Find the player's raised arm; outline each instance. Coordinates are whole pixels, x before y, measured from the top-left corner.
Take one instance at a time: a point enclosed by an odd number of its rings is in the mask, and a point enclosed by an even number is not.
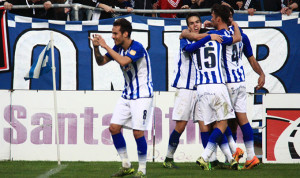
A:
[[[104,39],[100,36],[100,46],[105,49],[106,49],[108,53],[115,61],[119,63],[122,67],[127,65],[132,62],[132,59],[130,57],[126,56],[122,56],[111,48],[106,44]]]
[[[122,56],[119,54],[106,44],[105,40],[103,39],[101,35],[96,35],[97,42],[102,48],[106,49],[106,50],[111,57],[112,58],[122,66],[125,66],[132,62],[131,58],[127,56]],[[110,61],[109,56],[108,58],[105,54],[103,57],[103,61],[98,61],[101,63],[99,64],[97,61],[98,65],[102,65],[103,65],[109,61]],[[96,52],[94,49],[96,58],[98,57],[99,60],[101,60],[100,51],[96,56]],[[99,52],[99,49],[98,50]]]
[[[188,29],[184,29],[181,34],[180,37],[180,39],[185,38],[193,41],[197,41],[202,39],[207,36],[209,35],[207,33],[203,33],[199,34],[190,32]]]
[[[210,35],[209,35],[200,40],[197,41],[197,42],[190,44],[186,44],[186,47],[185,45],[184,50],[190,53],[191,53],[197,50],[206,43],[211,40],[214,40],[219,42],[220,44],[222,41],[222,36],[216,34],[212,34]]]
[[[103,65],[110,61],[110,60],[105,54],[104,56],[100,53],[99,48],[100,44],[100,40],[99,36],[102,37],[99,35],[94,35],[93,38],[89,38],[91,37],[88,38],[92,41],[94,48],[94,52],[96,61],[99,66],[102,65]]]
[[[234,21],[232,21],[232,24],[234,28],[233,43],[232,41],[233,44],[242,40],[241,35],[241,34],[238,24]]]

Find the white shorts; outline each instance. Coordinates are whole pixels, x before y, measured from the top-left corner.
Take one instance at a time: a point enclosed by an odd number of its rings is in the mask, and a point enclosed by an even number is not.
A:
[[[197,92],[196,90],[182,89],[176,89],[175,96],[174,107],[173,109],[172,120],[177,121],[187,121],[192,120],[196,121],[199,120],[199,110],[195,109],[197,108],[196,105],[198,104],[197,97]]]
[[[209,84],[205,85],[198,85],[197,88],[199,104],[199,106],[201,121],[204,121],[204,124],[207,125],[216,121],[226,120],[228,119],[235,118],[234,110],[233,110],[229,96],[226,86],[223,84]]]
[[[242,83],[227,83],[226,85],[229,93],[233,108],[234,108],[235,112],[244,113],[246,113],[247,109],[247,100],[246,87],[246,83],[244,82],[240,82]]]
[[[134,100],[127,100],[121,97],[117,103],[111,121],[111,123],[121,125],[125,128],[127,128],[137,130],[151,130],[152,128],[153,108],[152,104],[153,102],[153,98],[141,98]]]

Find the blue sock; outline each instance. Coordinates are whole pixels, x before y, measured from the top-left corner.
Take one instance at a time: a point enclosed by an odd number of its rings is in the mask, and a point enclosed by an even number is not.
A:
[[[177,147],[179,143],[179,139],[181,135],[180,133],[179,133],[174,129],[170,136],[169,142],[169,146],[170,145],[174,147]]]
[[[208,142],[210,142],[214,144],[220,143],[221,139],[222,141],[223,134],[220,129],[216,128],[215,128],[211,134],[209,138]]]
[[[141,137],[137,139],[136,139],[138,154],[140,156],[147,155],[147,143],[145,137],[143,137],[145,136]]]
[[[115,148],[116,148],[119,155],[122,161],[122,167],[129,168],[131,165],[130,160],[129,162],[126,148],[126,143],[123,136],[121,132],[120,133],[113,135],[112,136],[113,141]]]
[[[246,148],[247,156],[247,160],[252,160],[255,155],[254,149],[254,145],[253,132],[251,125],[248,123],[241,126],[241,131],[242,129],[244,143]]]
[[[176,150],[179,143],[179,139],[181,135],[181,133],[179,133],[174,129],[170,136],[169,141],[169,143],[166,157],[169,158],[173,158],[173,156]]]
[[[223,134],[222,138],[218,143],[219,145],[226,144],[227,143],[228,145],[228,140],[225,134]]]
[[[242,132],[243,134],[243,138],[244,142],[253,141],[253,131],[251,125],[248,123],[242,126],[241,127]]]
[[[209,139],[210,133],[211,132],[201,132],[201,136],[202,144],[204,148],[206,147]]]
[[[126,147],[126,143],[124,138],[121,132],[120,133],[113,135],[112,136],[113,141],[114,145],[117,150],[121,148],[125,148]]]
[[[208,142],[205,148],[203,154],[202,152],[201,156],[205,161],[209,161],[210,158],[214,151],[215,151],[217,144],[218,143],[220,142],[223,136],[223,134],[220,129],[216,128],[212,131],[212,132],[209,137]]]
[[[228,136],[232,136],[233,135],[230,128],[228,127],[227,127],[224,134],[228,137]]]
[[[147,144],[146,140],[144,136],[141,137],[137,139],[136,139],[138,155],[139,166],[138,171],[142,171],[145,175],[146,173],[146,169],[147,153]]]

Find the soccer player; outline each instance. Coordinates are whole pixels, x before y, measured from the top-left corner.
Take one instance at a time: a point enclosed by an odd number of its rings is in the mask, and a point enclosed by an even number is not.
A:
[[[147,142],[144,136],[144,131],[152,127],[152,114],[153,86],[152,81],[150,59],[148,54],[142,44],[130,38],[132,27],[130,22],[123,18],[116,20],[113,24],[112,35],[115,45],[112,49],[107,45],[104,39],[100,35],[96,35],[91,39],[94,47],[94,52],[97,64],[102,66],[112,60],[114,60],[120,64],[125,80],[125,87],[123,91],[122,96],[119,100],[113,114],[109,128],[110,132],[111,132],[114,145],[122,161],[122,166],[118,172],[112,175],[112,177],[120,177],[134,173],[134,169],[128,159],[125,141],[120,129],[124,126],[129,127],[133,129],[133,134],[137,144],[137,148],[139,165],[138,170],[134,177],[146,177]],[[99,50],[99,45],[108,52],[103,56]]]
[[[246,149],[247,155],[246,162],[243,169],[250,169],[256,166],[260,163],[259,159],[255,156],[254,147],[253,133],[252,128],[248,120],[246,113],[246,105],[247,101],[245,77],[245,74],[242,62],[242,52],[244,53],[248,60],[252,68],[259,76],[258,80],[258,84],[256,87],[257,90],[261,89],[264,85],[265,81],[265,75],[263,71],[253,55],[252,48],[248,36],[242,32],[242,41],[234,44],[230,47],[229,45],[226,49],[226,54],[224,54],[223,63],[223,70],[225,74],[226,83],[235,112],[237,120],[233,124],[238,123],[241,129],[243,134],[243,138]],[[236,125],[235,127],[231,127],[232,131],[236,134]],[[234,12],[231,8],[231,21]],[[229,28],[232,34],[235,31],[230,28]],[[230,125],[232,126],[232,122]]]
[[[226,130],[226,134],[228,138],[231,151],[232,151],[233,155],[238,162],[243,155],[243,150],[237,148],[235,143],[233,143],[233,140],[236,140],[237,123],[242,130],[244,143],[246,148],[247,156],[246,162],[243,169],[250,169],[256,166],[260,163],[259,159],[255,156],[254,147],[253,136],[253,132],[246,115],[246,92],[245,75],[243,66],[242,61],[242,53],[244,53],[253,69],[259,76],[258,80],[258,84],[256,87],[257,90],[262,88],[265,82],[265,75],[263,71],[253,55],[252,48],[248,36],[242,32],[242,41],[228,46],[223,46],[226,48],[223,52],[223,71],[225,75],[226,83],[235,112],[237,120],[229,120],[229,124],[230,128]],[[232,8],[229,8],[231,13],[230,16],[230,20],[229,25],[233,21],[233,17],[234,11]],[[213,26],[213,23],[208,21],[209,22],[205,22],[205,26]],[[233,26],[228,28],[230,34],[234,33]],[[224,33],[228,33],[226,30]],[[232,129],[233,135],[231,132]]]
[[[205,170],[210,170],[210,166],[209,159],[216,148],[217,143],[219,143],[222,150],[231,165],[231,168],[238,169],[238,164],[233,158],[229,149],[226,137],[223,134],[227,127],[227,119],[234,118],[234,112],[230,100],[221,69],[221,57],[222,45],[214,40],[205,44],[205,46],[200,48],[195,48],[194,44],[188,44],[185,48],[185,50],[193,54],[193,61],[197,70],[196,81],[199,102],[200,115],[205,127],[209,127],[213,125],[213,130],[209,137],[205,150],[197,161],[198,164]],[[227,26],[226,22],[229,20],[229,9],[222,8],[217,10],[216,15],[213,9],[212,13],[214,19],[215,17],[220,30]],[[222,44],[226,45],[230,45],[234,42],[241,41],[241,36],[237,31],[233,37],[229,36],[223,36],[223,40]],[[237,24],[234,23],[235,30],[239,31]],[[227,145],[226,150],[223,146]],[[214,32],[218,34],[218,31]]]
[[[174,107],[172,116],[172,120],[176,121],[176,125],[175,128],[171,134],[169,140],[168,148],[166,157],[162,165],[166,168],[178,168],[174,162],[173,156],[178,146],[180,137],[184,130],[189,120],[199,121],[199,114],[197,98],[197,93],[195,85],[196,72],[190,54],[185,50],[185,46],[192,43],[192,41],[185,39],[180,39],[180,51],[176,62],[177,66],[175,67],[174,76],[175,78],[172,84],[172,87],[176,88],[175,99]],[[186,19],[189,31],[193,33],[199,34],[201,27],[201,20],[198,14],[189,14]],[[217,40],[221,42],[220,36],[216,35],[211,35],[213,40]],[[203,41],[199,42],[199,44],[203,44],[211,39],[207,38]],[[201,36],[208,36],[206,34]]]

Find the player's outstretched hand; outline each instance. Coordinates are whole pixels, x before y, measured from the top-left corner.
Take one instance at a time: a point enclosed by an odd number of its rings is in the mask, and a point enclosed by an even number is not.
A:
[[[261,75],[260,76],[258,80],[258,85],[256,86],[256,90],[258,90],[262,88],[264,86],[265,82],[265,75],[263,74]]]
[[[180,38],[181,39],[186,38],[186,35],[191,32],[187,29],[184,29],[180,35],[179,39]]]
[[[102,47],[106,46],[106,42],[105,41],[102,37],[103,36],[95,34],[94,33],[93,38],[89,38],[91,37],[88,38],[92,41],[94,47],[102,46],[100,47]]]
[[[211,38],[211,40],[218,41],[220,43],[222,43],[223,39],[222,40],[222,36],[215,34],[210,34]]]
[[[213,27],[213,25],[211,21],[206,20],[203,24],[204,24],[204,28],[209,27]]]

